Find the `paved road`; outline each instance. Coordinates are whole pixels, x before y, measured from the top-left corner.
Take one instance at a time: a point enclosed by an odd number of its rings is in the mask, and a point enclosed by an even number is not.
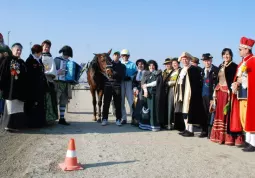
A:
[[[66,116],[71,123],[68,127],[57,125],[38,130],[28,130],[18,134],[0,133],[0,178],[30,177],[47,178],[57,177],[58,178],[71,177],[78,178],[82,177],[91,178],[101,178],[105,177],[110,178],[133,178],[142,177],[155,178],[159,177],[170,178],[180,177],[187,178],[224,177],[238,178],[242,177],[249,178],[255,177],[255,153],[243,153],[239,148],[215,144],[206,139],[195,138],[184,138],[178,135],[178,131],[172,131],[150,132],[140,130],[129,125],[118,127],[114,124],[114,118],[110,117],[110,125],[103,127],[99,124],[92,121],[92,111],[91,98],[88,91],[78,91],[74,93],[74,98],[69,106],[69,114]],[[63,162],[66,154],[68,142],[70,138],[74,138],[76,142],[78,160],[85,168],[84,170],[72,172],[64,172],[58,168],[58,163]]]

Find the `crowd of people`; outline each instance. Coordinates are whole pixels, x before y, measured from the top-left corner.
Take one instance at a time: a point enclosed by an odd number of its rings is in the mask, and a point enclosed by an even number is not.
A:
[[[59,119],[58,123],[64,125],[69,125],[65,119],[65,112],[66,106],[71,97],[71,84],[61,79],[64,75],[65,77],[66,69],[61,67],[61,65],[69,60],[73,55],[73,49],[69,46],[63,46],[59,51],[62,55],[53,59],[53,58],[50,52],[51,45],[51,41],[47,40],[44,41],[40,44],[33,45],[31,49],[31,53],[26,60],[21,59],[21,57],[23,46],[19,43],[15,43],[10,47],[4,43],[4,39],[2,34],[0,34],[0,85],[1,97],[0,101],[1,105],[0,111],[1,117],[1,127],[5,129],[6,131],[15,132],[23,128],[40,128],[53,123]],[[59,114],[58,115],[58,109],[59,107]]]
[[[202,60],[204,64],[204,68],[199,67],[199,59],[187,52],[183,52],[180,57],[164,59],[165,71],[159,70],[157,61],[151,60],[138,59],[135,64],[129,60],[130,52],[126,49],[114,52],[112,61],[113,65],[106,70],[110,77],[106,77],[104,95],[102,126],[108,125],[108,117],[110,102],[113,98],[112,106],[113,112],[116,116],[116,125],[120,126],[127,123],[127,117],[125,103],[125,99],[127,99],[132,115],[132,119],[131,124],[145,130],[157,131],[162,130],[179,130],[182,137],[195,137],[194,132],[196,128],[201,128],[200,138],[207,138],[216,143],[240,147],[246,152],[255,152],[255,120],[252,112],[255,108],[253,102],[255,98],[253,91],[255,75],[255,58],[252,53],[252,48],[254,44],[254,40],[242,36],[240,43],[239,49],[242,60],[238,66],[233,60],[233,54],[232,50],[228,48],[224,48],[221,53],[223,61],[217,68],[212,62],[214,57],[209,53],[202,54]],[[182,62],[182,67],[179,66]]]
[[[127,99],[132,115],[131,124],[145,130],[157,131],[164,130],[179,130],[182,137],[194,137],[195,128],[202,128],[199,138],[205,137],[218,144],[241,146],[245,152],[255,152],[255,120],[252,113],[255,108],[255,95],[252,91],[254,90],[255,68],[255,58],[251,52],[255,41],[243,36],[240,41],[239,51],[242,59],[239,65],[233,62],[233,52],[228,47],[222,50],[223,63],[218,67],[212,64],[213,56],[209,53],[202,54],[203,69],[198,66],[200,59],[187,52],[183,52],[180,57],[164,59],[165,70],[159,70],[157,60],[150,60],[138,59],[135,63],[130,60],[130,50],[114,51],[112,65],[107,65],[105,72],[102,123],[105,127],[108,123],[109,109],[111,102],[116,119],[116,125],[120,126],[127,123],[127,115],[125,101]],[[62,80],[66,72],[63,66],[73,55],[72,47],[64,46],[59,51],[62,55],[53,59],[50,52],[51,42],[47,39],[40,44],[35,44],[31,49],[31,53],[26,60],[21,59],[22,47],[21,43],[15,43],[9,48],[4,42],[4,37],[0,33],[0,64],[1,118],[2,124],[7,131],[16,131],[24,127],[39,128],[52,123],[59,119],[58,124],[69,125],[65,119],[65,111],[68,101],[72,98],[71,89],[71,84]]]

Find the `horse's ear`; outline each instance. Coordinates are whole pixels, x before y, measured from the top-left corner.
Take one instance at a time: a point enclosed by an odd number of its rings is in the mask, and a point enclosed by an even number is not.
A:
[[[98,54],[94,53],[92,54],[96,55]]]
[[[112,51],[112,49],[111,49],[108,51],[108,55],[110,55]]]

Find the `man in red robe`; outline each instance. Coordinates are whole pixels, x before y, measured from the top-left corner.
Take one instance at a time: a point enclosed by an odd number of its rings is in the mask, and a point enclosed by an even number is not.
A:
[[[238,67],[237,73],[232,86],[233,95],[232,96],[232,106],[230,122],[230,132],[240,132],[245,131],[246,133],[245,137],[246,137],[245,143],[243,146],[243,152],[255,152],[255,120],[254,116],[255,106],[255,66],[255,57],[252,53],[252,48],[255,42],[253,39],[249,39],[245,37],[242,37],[240,43],[239,49],[242,60]]]

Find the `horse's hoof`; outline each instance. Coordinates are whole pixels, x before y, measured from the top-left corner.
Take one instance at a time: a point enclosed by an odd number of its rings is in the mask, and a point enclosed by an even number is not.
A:
[[[97,118],[95,117],[91,120],[93,121],[97,121]]]
[[[100,123],[101,123],[101,119],[98,119],[97,122]]]

